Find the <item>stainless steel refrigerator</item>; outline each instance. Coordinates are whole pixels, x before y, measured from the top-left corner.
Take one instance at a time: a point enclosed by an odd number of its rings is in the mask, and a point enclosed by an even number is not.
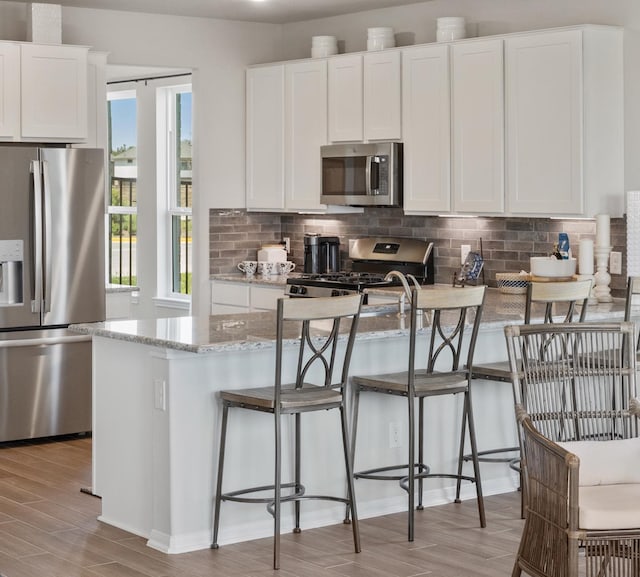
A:
[[[66,328],[73,323],[101,321],[105,319],[105,278],[104,253],[105,191],[103,150],[93,149],[41,148],[36,146],[9,145],[0,147],[0,442],[91,431],[91,343],[88,337],[72,333]]]

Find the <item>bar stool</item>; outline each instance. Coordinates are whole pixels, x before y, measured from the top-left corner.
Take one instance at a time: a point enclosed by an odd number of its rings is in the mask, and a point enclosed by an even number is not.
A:
[[[213,535],[212,548],[217,549],[221,502],[264,503],[274,519],[274,535],[273,568],[279,569],[281,506],[283,502],[295,501],[295,532],[300,532],[300,500],[307,499],[338,501],[346,504],[351,514],[354,545],[356,553],[360,552],[359,529],[353,487],[353,477],[345,407],[345,389],[362,300],[361,295],[321,298],[279,299],[277,307],[277,323],[275,385],[271,387],[220,391],[223,409],[213,523]],[[274,484],[223,492],[222,488],[228,415],[230,407],[273,414],[275,423],[275,461]],[[325,495],[307,495],[301,481],[301,413],[329,410],[340,409],[341,430],[347,486],[347,498]],[[282,458],[281,415],[295,415],[294,480],[283,483],[281,478]],[[289,347],[292,340],[297,348],[297,373],[294,384],[283,384],[284,349]],[[350,324],[341,362],[338,348],[342,321]],[[263,497],[249,495],[267,491],[272,493]]]
[[[474,350],[479,328],[485,293],[485,286],[476,287],[412,290],[410,337],[407,372],[353,377],[351,382],[353,389],[353,427],[352,450],[355,454],[360,393],[365,392],[406,397],[408,405],[408,464],[383,466],[354,473],[355,478],[363,479],[399,481],[400,487],[408,492],[408,541],[414,541],[414,530],[415,481],[418,481],[418,510],[423,509],[422,500],[423,479],[432,477],[456,478],[458,484],[463,480],[474,482],[476,486],[477,500],[481,527],[485,527],[486,523],[478,462],[476,456],[476,443],[469,384]],[[457,473],[433,473],[424,462],[424,398],[460,393],[464,395]],[[474,476],[462,475],[463,455],[467,427],[469,432],[471,448],[474,459]],[[431,323],[425,356],[418,360],[418,334],[422,326],[425,313],[431,317]],[[466,358],[466,368],[460,368],[460,360],[463,349],[463,338],[468,327],[471,331]],[[416,428],[415,408],[418,403],[418,425],[417,429],[418,445],[417,456],[415,449]],[[436,372],[436,361],[439,369],[446,363],[449,368],[446,372]]]
[[[558,304],[566,307],[562,323],[576,322],[583,322],[586,315],[588,300],[592,285],[592,280],[581,280],[579,281],[544,282],[530,282],[527,288],[525,305],[524,324],[530,324],[532,308],[536,303],[545,307],[542,323],[551,323]],[[471,374],[473,380],[487,380],[508,383],[512,383],[509,360],[485,364],[477,364],[472,367]],[[520,446],[515,446],[483,450],[478,452],[478,458],[479,462],[508,463],[512,470],[521,473],[520,460]],[[524,495],[521,497],[521,514],[524,515]],[[466,454],[463,460],[468,461],[472,460],[472,455]],[[459,500],[459,486],[455,497]],[[580,305],[579,315],[576,309]],[[499,456],[506,453],[506,456]]]
[[[581,305],[577,322],[584,322],[587,309],[587,304],[591,288],[591,280],[581,280],[579,281],[553,282],[530,282],[527,289],[524,318],[524,324],[530,324],[532,306],[536,303],[544,306],[544,312],[543,323],[551,323],[555,308],[559,305],[566,305],[566,310],[562,323],[575,322],[577,312],[576,310],[577,304]],[[501,361],[492,363],[474,365],[471,371],[472,378],[511,383],[511,375],[508,361]],[[478,458],[480,462],[504,462],[513,464],[518,461],[519,446],[483,450],[478,452]],[[491,457],[502,453],[516,453],[505,457]],[[471,455],[465,455],[465,460],[471,460]]]

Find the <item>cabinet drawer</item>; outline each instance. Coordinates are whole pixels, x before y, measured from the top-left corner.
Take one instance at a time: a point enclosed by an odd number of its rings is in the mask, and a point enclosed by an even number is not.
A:
[[[251,306],[252,310],[275,310],[277,307],[277,299],[284,297],[284,288],[281,287],[275,288],[257,287],[253,286],[251,290]]]
[[[249,297],[249,286],[241,284],[220,282],[216,282],[212,284],[212,303],[217,304],[224,304],[243,307],[249,307],[250,300]]]

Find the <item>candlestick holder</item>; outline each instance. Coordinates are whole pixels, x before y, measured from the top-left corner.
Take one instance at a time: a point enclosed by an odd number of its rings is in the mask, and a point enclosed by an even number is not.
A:
[[[612,247],[610,246],[596,246],[594,250],[596,263],[596,272],[594,276],[595,282],[595,287],[594,292],[598,302],[603,303],[612,302],[609,285],[611,280],[611,276],[608,272],[608,267],[609,257]]]

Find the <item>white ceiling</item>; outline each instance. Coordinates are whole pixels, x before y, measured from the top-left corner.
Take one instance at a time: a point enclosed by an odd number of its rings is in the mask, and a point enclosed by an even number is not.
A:
[[[173,15],[227,19],[271,23],[284,23],[301,21],[368,10],[416,3],[416,0],[37,0],[41,2],[65,6],[130,11]],[[26,3],[32,0],[18,0]]]

